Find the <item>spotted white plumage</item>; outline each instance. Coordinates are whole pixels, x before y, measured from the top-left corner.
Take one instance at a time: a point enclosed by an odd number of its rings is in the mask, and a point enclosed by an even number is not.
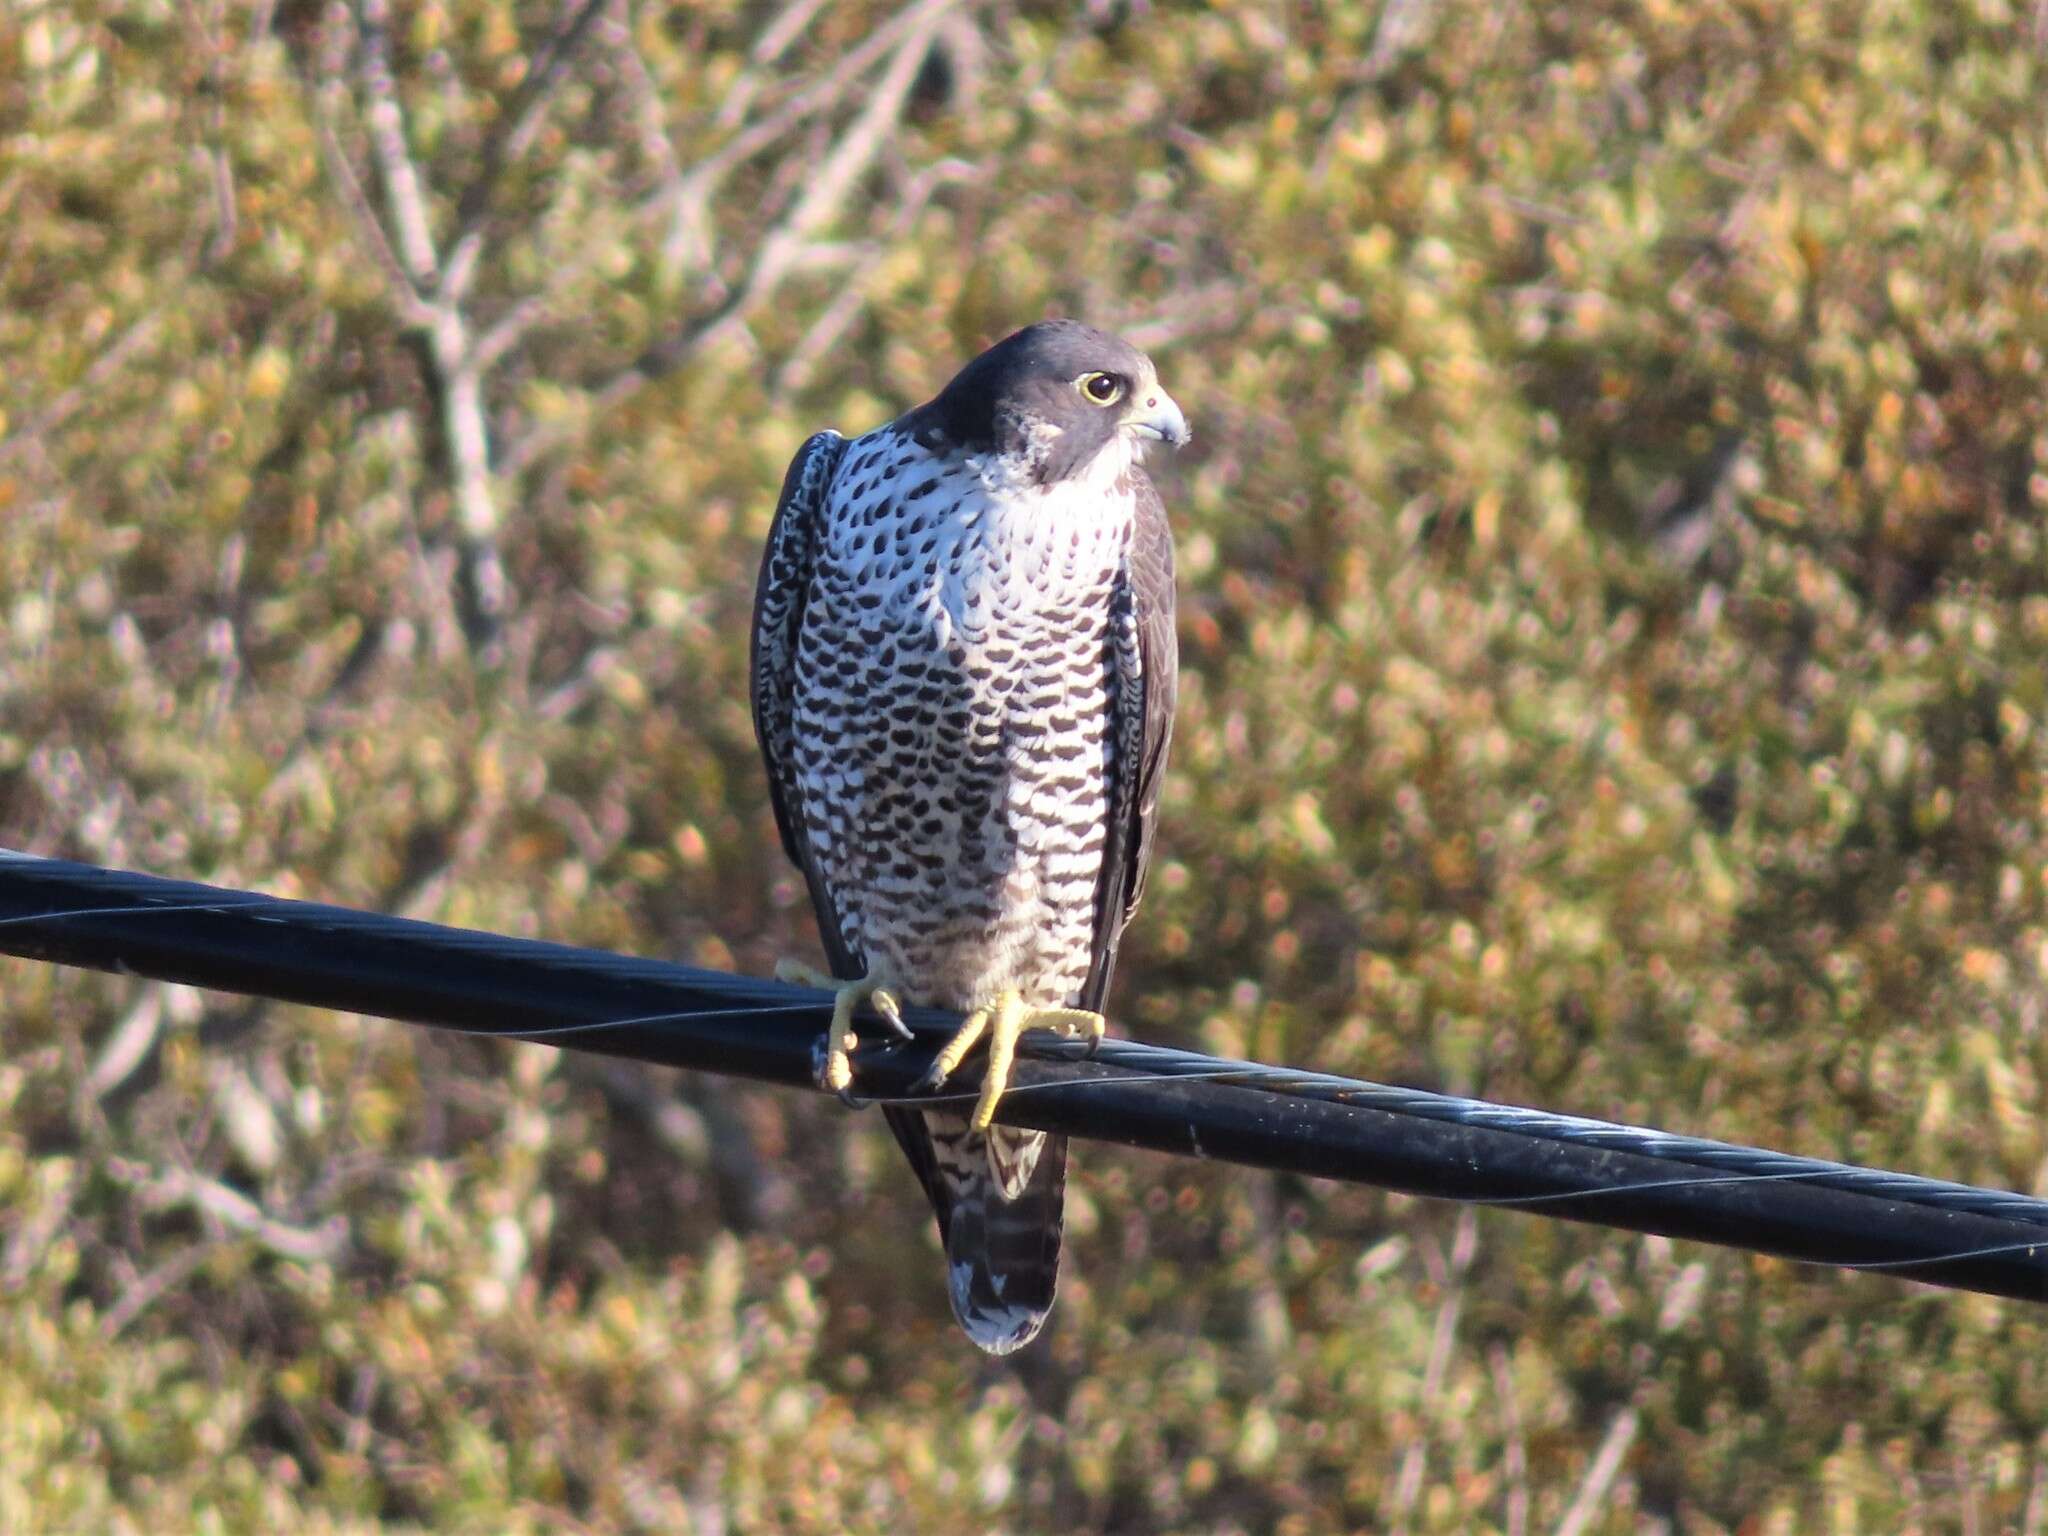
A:
[[[1068,321],[1022,331],[974,361],[931,404],[850,443],[828,432],[810,440],[793,461],[763,564],[754,635],[754,707],[785,847],[807,877],[834,976],[884,981],[903,1001],[970,1011],[1010,994],[1029,1008],[1101,1010],[1119,937],[1142,883],[1170,719],[1174,677],[1171,546],[1159,500],[1137,459],[1144,438],[1184,441],[1185,425],[1145,359],[1121,342]],[[980,1133],[959,1109],[885,1111],[931,1198],[944,1239],[954,1311],[977,1345],[1003,1354],[1037,1333],[1051,1305],[1059,1258],[1065,1139],[996,1125]],[[1106,377],[1119,382],[1108,405],[1087,393]]]

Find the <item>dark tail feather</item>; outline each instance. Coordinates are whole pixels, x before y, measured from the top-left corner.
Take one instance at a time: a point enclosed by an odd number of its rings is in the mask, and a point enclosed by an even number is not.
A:
[[[932,1201],[946,1253],[950,1294],[955,1316],[974,1344],[993,1355],[1008,1354],[1030,1342],[1041,1329],[1054,1303],[1062,1235],[1067,1138],[997,1127],[994,1159],[986,1138],[970,1131],[964,1115],[889,1109],[884,1112]],[[999,1183],[998,1168],[1008,1176]]]

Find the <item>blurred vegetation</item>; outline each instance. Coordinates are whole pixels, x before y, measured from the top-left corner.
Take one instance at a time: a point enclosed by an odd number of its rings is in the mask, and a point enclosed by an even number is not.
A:
[[[1358,7],[602,0],[22,0],[0,14],[0,842],[51,854],[755,971],[813,944],[801,890],[776,848],[742,690],[753,567],[788,453],[815,426],[860,430],[927,396],[982,343],[1048,311],[1082,314],[1152,348],[1199,436],[1162,477],[1181,545],[1185,682],[1161,857],[1117,990],[1121,1026],[1145,1036],[2041,1192],[2048,929],[2048,140],[2042,8],[1997,0],[1384,0]],[[952,1329],[923,1203],[877,1121],[816,1100],[12,962],[0,972],[0,1520],[11,1531],[2031,1531],[2048,1528],[2048,1318],[2026,1307],[1603,1231],[1081,1147],[1056,1326],[1015,1368],[987,1364]]]

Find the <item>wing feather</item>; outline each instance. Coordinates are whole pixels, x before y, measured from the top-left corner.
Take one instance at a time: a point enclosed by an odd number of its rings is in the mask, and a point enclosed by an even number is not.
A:
[[[751,697],[756,732],[766,767],[771,801],[784,849],[806,878],[829,966],[834,975],[851,980],[862,972],[844,939],[833,903],[809,846],[795,751],[795,673],[799,638],[823,526],[830,487],[849,444],[839,433],[827,431],[813,435],[799,448],[786,473],[757,581],[750,651]]]
[[[804,442],[788,467],[757,582],[750,656],[752,708],[779,833],[787,855],[805,877],[830,972],[841,979],[855,979],[865,971],[865,958],[854,953],[844,937],[837,910],[809,843],[795,748],[795,671],[804,616],[833,481],[850,445],[841,435],[827,430]],[[890,1106],[883,1113],[939,1216],[942,1234],[948,1229],[956,1199],[922,1112]]]
[[[1136,505],[1132,542],[1114,600],[1117,605],[1111,639],[1112,729],[1116,747],[1092,964],[1079,1006],[1100,1012],[1112,977],[1122,932],[1136,909],[1148,872],[1177,689],[1177,647],[1172,540],[1163,505],[1148,477],[1134,475]]]

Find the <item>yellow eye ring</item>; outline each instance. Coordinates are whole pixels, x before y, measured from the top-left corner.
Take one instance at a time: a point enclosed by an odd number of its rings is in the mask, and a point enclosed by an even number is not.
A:
[[[1076,382],[1078,388],[1091,402],[1101,406],[1113,405],[1124,394],[1124,384],[1117,376],[1098,371],[1082,375]]]

